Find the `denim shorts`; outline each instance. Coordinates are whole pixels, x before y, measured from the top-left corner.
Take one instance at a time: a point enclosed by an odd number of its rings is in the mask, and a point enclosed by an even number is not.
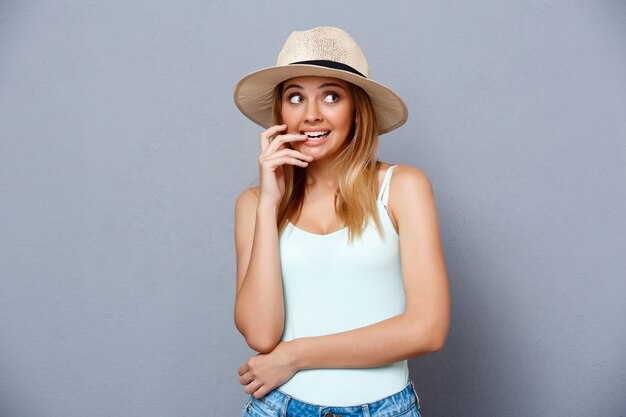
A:
[[[403,390],[382,399],[371,403],[342,407],[317,405],[301,401],[289,396],[278,389],[273,390],[260,399],[255,398],[251,393],[242,411],[242,417],[421,417],[419,399],[411,379],[408,384]]]

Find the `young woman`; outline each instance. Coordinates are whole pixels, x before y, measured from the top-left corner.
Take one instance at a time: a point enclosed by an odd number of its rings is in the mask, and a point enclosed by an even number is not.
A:
[[[369,78],[369,66],[359,47],[347,33],[339,28],[322,27],[291,34],[279,55],[277,65],[251,73],[238,82],[234,95],[235,103],[244,115],[267,129],[260,134],[259,185],[244,190],[237,199],[235,210],[235,234],[237,265],[235,324],[251,348],[258,352],[238,368],[239,379],[249,397],[241,416],[275,417],[420,416],[419,399],[408,373],[407,359],[442,349],[449,330],[449,289],[432,187],[427,175],[418,168],[406,165],[391,165],[377,160],[378,135],[400,127],[407,119],[406,105],[395,92]]]

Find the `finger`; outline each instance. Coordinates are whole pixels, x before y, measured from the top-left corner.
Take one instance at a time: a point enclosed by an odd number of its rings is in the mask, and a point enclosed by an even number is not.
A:
[[[269,156],[268,159],[270,159],[274,157],[289,156],[306,161],[310,161],[314,158],[310,155],[305,154],[294,149],[288,148],[284,148],[277,151]]]
[[[256,392],[262,385],[261,381],[255,380],[254,381],[247,385],[246,386],[244,389],[244,390],[247,394],[251,394]]]
[[[255,398],[259,399],[263,397],[269,392],[265,386],[263,385],[257,389],[253,394]]]
[[[288,142],[299,141],[304,141],[308,139],[307,135],[301,134],[285,134],[276,136],[272,142],[267,146],[266,151],[269,152],[275,152],[284,144]]]
[[[303,161],[299,159],[287,156],[283,157],[269,158],[263,161],[262,165],[265,167],[266,163],[273,167],[280,166],[280,165],[289,164],[304,167],[308,166],[308,161]]]
[[[248,372],[240,376],[239,380],[241,385],[247,385],[254,381],[254,377],[251,372]]]
[[[280,125],[276,125],[269,128],[261,133],[260,137],[261,141],[260,140],[261,149],[265,149],[267,146],[273,139],[278,132],[283,131],[288,127],[284,124]]]
[[[248,372],[249,368],[247,362],[247,361],[241,365],[238,369],[238,374],[241,376]]]

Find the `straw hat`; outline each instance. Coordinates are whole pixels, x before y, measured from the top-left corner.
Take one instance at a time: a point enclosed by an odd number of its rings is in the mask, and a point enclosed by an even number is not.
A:
[[[245,76],[236,84],[234,92],[234,102],[241,112],[254,122],[266,128],[273,125],[271,116],[273,92],[278,84],[291,78],[302,76],[314,76],[335,77],[359,86],[369,94],[378,119],[379,134],[383,134],[399,127],[406,122],[408,115],[407,107],[401,98],[389,88],[369,78],[369,65],[362,51],[350,35],[341,29],[333,27],[319,27],[304,31],[294,31],[288,38],[278,56],[277,65],[255,71]]]

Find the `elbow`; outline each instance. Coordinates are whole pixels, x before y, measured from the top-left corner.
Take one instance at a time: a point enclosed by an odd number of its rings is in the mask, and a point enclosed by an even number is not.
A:
[[[448,333],[448,326],[445,321],[441,322],[427,320],[429,321],[415,321],[415,326],[412,332],[414,336],[416,349],[415,356],[435,352],[443,349]]]
[[[275,318],[275,315],[263,314],[245,309],[242,304],[236,303],[235,307],[234,318],[235,326],[244,338],[248,346],[253,350],[260,353],[270,353],[281,342],[284,326],[282,317]]]
[[[430,352],[434,352],[442,350],[444,348],[447,337],[444,335],[445,336],[441,336],[433,337],[430,344],[429,350]]]
[[[447,321],[443,323],[436,323],[431,326],[429,345],[429,351],[434,352],[442,350],[444,347],[447,339],[449,327],[449,323]]]
[[[240,326],[236,325],[240,333],[243,335],[247,345],[253,350],[260,353],[268,353],[274,350],[274,349],[280,342],[281,336],[268,336],[268,332],[262,332],[243,329]]]
[[[265,354],[272,352],[275,348],[281,341],[274,338],[270,338],[265,336],[258,335],[255,337],[246,337],[246,342],[251,349],[259,353]]]
[[[282,335],[282,329],[260,329],[257,324],[247,325],[238,320],[237,319],[237,315],[235,315],[235,326],[245,339],[247,345],[253,350],[260,353],[268,353],[274,350],[275,347],[280,343]]]

